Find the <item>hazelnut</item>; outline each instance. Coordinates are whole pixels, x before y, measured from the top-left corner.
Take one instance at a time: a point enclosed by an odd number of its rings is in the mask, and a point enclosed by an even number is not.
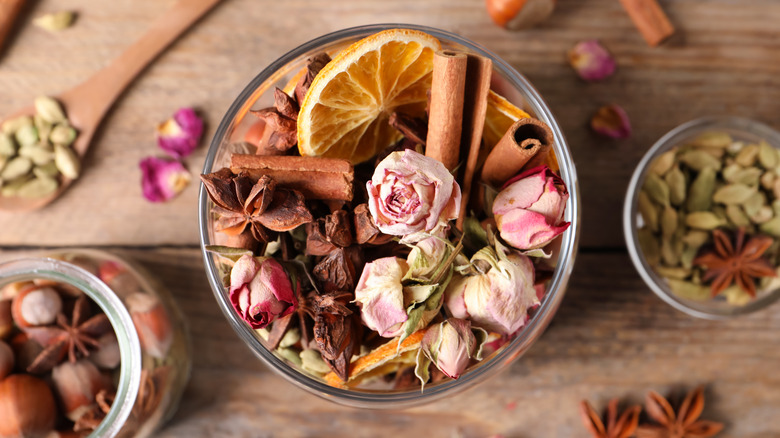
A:
[[[531,27],[549,17],[553,12],[555,5],[555,0],[486,0],[486,8],[492,20],[497,24],[509,30],[518,30]]]
[[[19,333],[11,339],[10,343],[15,355],[15,359],[16,369],[20,371],[25,371],[35,360],[43,350],[43,347],[26,333]]]
[[[55,424],[57,412],[53,395],[48,385],[42,380],[26,374],[15,374],[9,376],[0,382],[0,437],[4,438],[24,436],[41,436],[52,430]]]
[[[64,362],[54,368],[52,372],[52,380],[64,411],[67,417],[74,422],[89,409],[91,404],[95,402],[95,396],[102,388],[107,390],[111,387],[105,376],[103,376],[93,363],[86,359],[75,362]]]
[[[24,282],[18,282],[10,283],[0,288],[0,300],[10,300],[14,298],[23,290],[34,284],[28,280]]]
[[[144,351],[153,357],[162,359],[167,355],[173,341],[173,329],[167,312],[162,303],[157,297],[144,293],[136,293],[131,295],[127,298],[125,303],[131,315],[135,327],[140,339],[141,345]]]
[[[13,322],[11,312],[11,299],[0,300],[0,339],[4,339],[9,336],[13,328]]]
[[[32,287],[24,289],[13,299],[12,306],[12,316],[17,325],[22,329],[34,326],[45,325],[53,323],[58,315],[62,310],[62,299],[55,289],[51,287],[46,286],[42,287]]]
[[[0,380],[3,380],[7,376],[8,376],[13,369],[14,365],[14,353],[10,346],[6,343],[0,340]]]

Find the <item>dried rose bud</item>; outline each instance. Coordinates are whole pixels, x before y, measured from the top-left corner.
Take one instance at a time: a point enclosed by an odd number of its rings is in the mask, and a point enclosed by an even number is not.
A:
[[[0,340],[0,380],[4,379],[13,369],[15,361],[14,353],[10,346],[6,343]]]
[[[200,141],[203,131],[203,121],[195,112],[192,108],[181,108],[174,114],[172,118],[157,126],[158,146],[174,158],[183,158],[191,154]]]
[[[468,318],[476,326],[502,334],[512,335],[526,323],[528,309],[539,304],[534,285],[534,266],[528,257],[511,250],[496,242],[496,249],[486,247],[476,253],[471,260],[472,264],[483,266],[476,275],[463,276],[456,273],[445,290],[445,306],[453,317],[464,319]]]
[[[13,328],[13,323],[11,311],[11,299],[0,299],[0,339],[4,339],[9,336]]]
[[[378,164],[371,180],[367,182],[368,199],[368,207],[376,225],[380,231],[386,234],[409,237],[414,232],[429,232],[445,227],[448,221],[457,217],[461,196],[460,188],[452,175],[440,161],[423,155],[411,150],[406,150],[399,152],[393,152]]]
[[[254,329],[264,328],[277,318],[285,316],[295,311],[298,305],[297,295],[300,285],[296,284],[295,292],[290,278],[282,265],[273,258],[244,255],[236,262],[231,271],[230,280],[230,300],[234,308],[241,318],[245,321]]]
[[[615,104],[611,104],[600,108],[593,116],[590,123],[592,129],[597,133],[610,138],[628,138],[632,132],[630,121],[627,114],[623,108]]]
[[[455,318],[450,318],[429,328],[422,340],[421,347],[423,352],[437,368],[449,377],[457,379],[468,366],[472,358],[476,356],[478,344],[477,340],[471,329],[471,323],[467,320]]]
[[[124,301],[130,313],[141,342],[142,349],[153,357],[161,359],[167,356],[173,341],[173,329],[167,312],[163,304],[157,297],[144,293],[139,292],[131,295]]]
[[[566,205],[569,195],[564,183],[561,178],[544,165],[524,172],[509,180],[494,201],[492,209],[500,235],[506,242],[517,249],[527,250],[544,247],[569,227],[570,223],[563,220]]]
[[[446,259],[450,252],[448,244],[441,238],[434,236],[422,240],[416,243],[412,248],[407,258],[407,262],[409,269],[405,276],[406,279],[432,280],[432,278],[439,269],[442,262]]]
[[[382,337],[392,338],[401,335],[403,324],[407,321],[408,317],[404,303],[403,288],[401,281],[408,269],[406,262],[402,259],[394,257],[385,257],[366,264],[355,291],[355,300],[361,311],[361,319],[366,326],[375,331]]]
[[[575,70],[581,78],[587,81],[597,81],[602,80],[612,75],[617,67],[614,59],[608,51],[596,40],[587,40],[578,43],[573,48],[568,51],[568,59],[570,64]]]
[[[165,202],[175,197],[190,183],[191,177],[189,173],[182,163],[172,160],[155,157],[147,157],[140,162],[140,167],[142,171],[142,188],[144,197],[151,202]]]
[[[86,359],[75,362],[66,361],[52,369],[52,381],[66,415],[71,421],[75,421],[89,409],[90,405],[94,403],[96,394],[103,389],[110,390],[110,384],[93,363]]]
[[[114,369],[119,366],[121,359],[119,345],[115,333],[112,332],[105,334],[98,339],[99,344],[96,350],[90,354],[89,359],[99,367],[103,369]],[[159,348],[160,351],[165,351],[167,349]],[[165,357],[163,356],[154,356],[157,357]]]
[[[57,291],[50,287],[31,287],[24,290],[15,297],[12,303],[12,316],[17,325],[23,328],[42,325],[47,325],[53,323],[62,309],[62,300]]]

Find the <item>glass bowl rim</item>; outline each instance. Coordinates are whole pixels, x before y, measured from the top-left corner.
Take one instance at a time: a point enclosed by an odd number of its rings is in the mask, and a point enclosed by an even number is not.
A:
[[[221,310],[236,333],[259,358],[275,372],[293,384],[323,398],[346,406],[376,408],[391,408],[408,407],[440,399],[454,390],[466,389],[494,375],[517,358],[539,338],[557,310],[564,295],[574,264],[580,226],[579,195],[576,172],[566,140],[550,109],[527,79],[495,54],[479,45],[459,35],[432,27],[403,23],[383,23],[346,28],[317,37],[289,51],[271,63],[252,79],[233,102],[223,117],[211,141],[203,169],[204,173],[211,172],[220,146],[237,114],[256,90],[278,70],[303,55],[325,45],[353,38],[366,36],[386,29],[403,28],[423,31],[443,40],[460,45],[493,61],[493,68],[509,80],[511,86],[519,91],[539,119],[548,124],[553,131],[555,139],[554,149],[559,163],[561,177],[566,181],[570,196],[566,208],[565,219],[573,224],[564,233],[557,265],[546,294],[536,313],[513,340],[494,355],[457,379],[427,387],[424,393],[413,391],[383,393],[336,388],[296,371],[257,341],[250,328],[235,315],[227,297],[222,292],[224,288],[211,256],[205,249],[209,236],[208,223],[209,199],[201,181],[199,195],[199,235],[204,263],[211,288]]]
[[[684,139],[709,130],[722,130],[741,133],[766,139],[774,148],[780,148],[780,132],[765,124],[751,119],[733,116],[707,116],[688,121],[673,128],[656,141],[643,156],[633,173],[626,192],[623,209],[623,231],[629,255],[636,270],[646,284],[659,298],[679,311],[698,318],[714,320],[728,319],[751,313],[766,308],[780,298],[780,289],[771,292],[760,298],[742,306],[727,306],[723,312],[707,306],[706,301],[697,306],[693,301],[677,297],[668,287],[663,284],[659,275],[654,272],[647,262],[639,245],[637,231],[638,197],[640,184],[643,181],[652,160]]]

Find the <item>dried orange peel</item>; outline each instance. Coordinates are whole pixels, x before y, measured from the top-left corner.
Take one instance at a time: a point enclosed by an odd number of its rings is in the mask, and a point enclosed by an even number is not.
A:
[[[368,376],[382,374],[386,371],[391,371],[399,364],[393,362],[397,359],[404,363],[408,362],[408,353],[416,351],[420,346],[423,338],[428,329],[424,328],[413,333],[405,339],[399,344],[397,339],[393,339],[352,362],[349,375],[347,382],[342,381],[333,371],[324,376],[324,380],[331,386],[344,388],[352,386],[363,380]],[[379,370],[383,373],[374,373]],[[392,368],[388,370],[387,367]]]

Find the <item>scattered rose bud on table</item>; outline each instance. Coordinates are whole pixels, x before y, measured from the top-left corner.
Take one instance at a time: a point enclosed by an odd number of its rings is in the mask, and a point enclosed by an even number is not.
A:
[[[587,81],[599,81],[605,79],[613,74],[616,69],[616,64],[614,58],[598,40],[587,40],[578,43],[571,49],[567,53],[569,63],[581,78]]]
[[[142,188],[144,197],[151,202],[164,202],[174,198],[188,185],[191,179],[190,174],[181,162],[157,157],[148,157],[140,162],[140,167],[142,171]]]
[[[192,108],[181,108],[171,118],[157,126],[157,139],[159,147],[174,158],[180,159],[189,156],[198,145],[201,139],[203,132],[203,121]]]
[[[617,139],[630,137],[632,131],[630,121],[627,114],[623,108],[615,104],[611,104],[600,108],[592,118],[590,124],[591,128],[597,133],[604,136]]]

